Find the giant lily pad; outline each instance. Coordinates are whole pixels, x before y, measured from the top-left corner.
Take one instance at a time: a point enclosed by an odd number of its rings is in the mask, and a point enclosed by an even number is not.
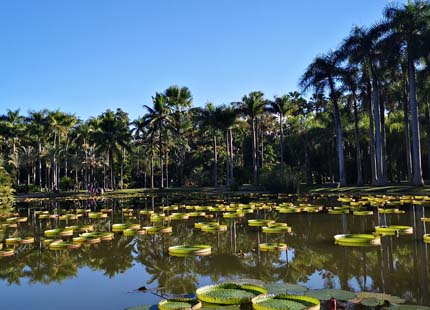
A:
[[[205,302],[215,304],[232,305],[236,305],[250,302],[252,298],[258,295],[262,294],[267,293],[266,289],[262,287],[250,284],[244,284],[240,285],[233,283],[221,283],[223,284],[205,286],[197,289],[196,294],[198,299]]]
[[[299,293],[303,293],[307,291],[307,288],[303,286],[297,284],[285,283],[268,283],[263,286],[267,289],[268,293],[277,295],[281,294],[285,294],[289,292]]]
[[[252,299],[253,309],[260,310],[290,309],[291,310],[302,310],[306,309],[311,310],[320,310],[320,301],[314,297],[299,295],[275,295],[269,294],[267,295],[261,295],[256,297]]]
[[[310,290],[305,292],[305,295],[313,297],[323,301],[329,300],[332,298],[337,298],[335,299],[346,301],[354,299],[356,296],[356,294],[352,292],[344,290],[328,289],[318,289],[316,290]]]
[[[171,299],[166,299],[159,302],[158,307],[159,310],[179,309],[184,310],[192,310],[199,309],[203,306],[202,305],[198,300],[190,298],[175,298]]]

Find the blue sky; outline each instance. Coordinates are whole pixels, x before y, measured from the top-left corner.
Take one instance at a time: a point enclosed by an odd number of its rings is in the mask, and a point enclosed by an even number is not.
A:
[[[100,114],[105,110],[120,107],[130,113],[131,119],[144,114],[142,104],[151,104],[151,96],[157,91],[162,91],[172,84],[189,87],[194,97],[194,105],[202,105],[209,101],[220,105],[240,100],[243,95],[253,90],[262,90],[268,98],[296,90],[299,77],[315,56],[337,46],[354,25],[369,25],[381,19],[382,10],[389,2],[385,0],[300,0],[114,0],[32,0],[12,1],[2,0],[0,4],[0,112],[20,108],[22,113],[43,108],[58,109],[75,114],[83,119]]]

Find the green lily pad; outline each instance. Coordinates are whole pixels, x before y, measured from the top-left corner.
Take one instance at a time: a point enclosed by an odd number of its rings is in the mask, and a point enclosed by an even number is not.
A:
[[[356,294],[352,292],[344,290],[328,289],[319,289],[317,290],[310,290],[305,292],[305,295],[313,297],[323,301],[330,300],[331,298],[335,298],[339,300],[346,301],[354,299],[356,296]]]
[[[368,307],[375,307],[379,306],[383,304],[383,301],[380,300],[372,297],[368,298],[365,298],[360,301],[361,304]]]
[[[268,293],[277,295],[280,294],[284,294],[288,292],[301,293],[307,292],[307,288],[303,286],[295,284],[285,283],[269,283],[264,285],[264,286],[268,291]]]
[[[430,310],[430,307],[417,305],[410,305],[404,304],[406,305],[394,305],[387,308],[384,309],[393,310]]]
[[[405,302],[405,300],[401,298],[400,297],[382,293],[370,292],[360,292],[356,293],[357,297],[362,300],[363,299],[373,298],[377,299],[382,303],[385,301],[387,301],[394,304],[401,304]]]

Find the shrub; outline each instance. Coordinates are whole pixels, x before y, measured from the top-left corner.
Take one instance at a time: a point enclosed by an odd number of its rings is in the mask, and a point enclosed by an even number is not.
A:
[[[284,168],[284,172],[282,175],[282,168],[279,165],[267,168],[261,171],[260,178],[261,185],[265,187],[267,190],[271,191],[289,193],[299,193],[300,189],[300,184],[302,180],[302,176],[300,172],[292,169],[286,166]]]
[[[40,192],[41,190],[39,186],[32,184],[28,185],[26,184],[22,184],[17,186],[16,187],[16,192],[19,193],[29,193]]]
[[[66,176],[62,176],[60,179],[60,188],[63,190],[67,191],[73,189],[73,181],[71,177]]]
[[[12,186],[11,179],[9,175],[4,168],[0,166],[0,208],[6,206],[12,202],[13,200],[13,191]]]

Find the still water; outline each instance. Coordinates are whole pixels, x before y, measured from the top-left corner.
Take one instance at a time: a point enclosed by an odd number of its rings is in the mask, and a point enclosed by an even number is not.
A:
[[[399,296],[414,304],[430,305],[430,276],[429,247],[422,240],[426,225],[419,220],[425,215],[426,208],[418,206],[406,206],[406,214],[378,215],[371,216],[333,215],[321,213],[280,214],[271,210],[259,210],[240,219],[223,219],[221,214],[216,214],[214,219],[228,225],[227,232],[205,233],[194,228],[194,223],[210,220],[198,217],[170,222],[174,233],[136,236],[129,237],[115,233],[115,239],[73,250],[51,251],[41,243],[44,230],[68,225],[93,224],[99,230],[110,230],[111,224],[129,221],[124,216],[123,208],[144,209],[157,209],[162,205],[181,201],[162,197],[131,198],[100,201],[46,201],[35,203],[19,203],[16,208],[22,216],[29,216],[28,222],[20,224],[15,230],[9,229],[0,234],[0,241],[7,236],[36,236],[35,244],[18,246],[15,256],[0,258],[0,309],[120,309],[145,304],[157,304],[160,298],[150,293],[132,292],[142,286],[149,288],[162,287],[161,295],[193,294],[198,287],[230,279],[252,278],[270,282],[284,282],[301,284],[313,289],[322,288],[332,288],[360,291],[382,292]],[[382,237],[382,246],[366,247],[342,247],[333,244],[333,236],[340,233],[371,233],[377,224],[394,224],[414,226],[414,235]],[[89,218],[69,221],[49,220],[41,221],[32,216],[34,210],[48,210],[52,213],[75,208],[89,208],[94,211],[104,208],[113,208],[113,213],[106,219],[93,220]],[[201,257],[170,257],[167,247],[181,244],[207,244],[212,246],[212,255]],[[249,227],[246,220],[256,218],[274,219],[280,222],[287,222],[292,228],[292,234],[263,234],[260,227]],[[262,242],[286,242],[289,250],[281,252],[260,252],[257,245]],[[135,218],[131,220],[144,226],[150,225],[148,219],[134,211]],[[220,202],[208,199],[199,203],[206,205]]]

